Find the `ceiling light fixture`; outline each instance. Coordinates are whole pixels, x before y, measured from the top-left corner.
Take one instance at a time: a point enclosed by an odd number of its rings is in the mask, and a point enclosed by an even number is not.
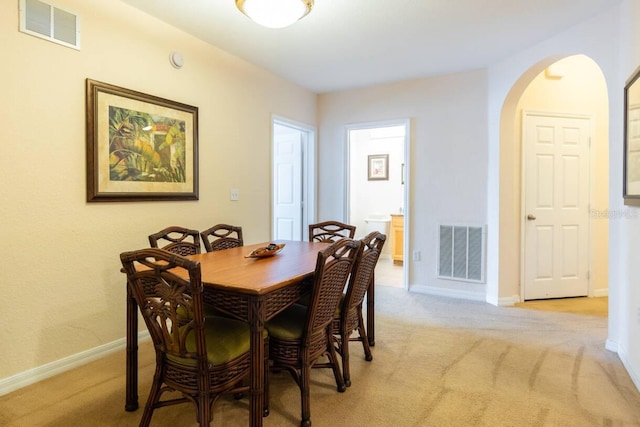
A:
[[[312,9],[314,5],[314,0],[235,0],[237,8],[244,14],[260,25],[270,28],[283,28],[291,25],[309,13]]]

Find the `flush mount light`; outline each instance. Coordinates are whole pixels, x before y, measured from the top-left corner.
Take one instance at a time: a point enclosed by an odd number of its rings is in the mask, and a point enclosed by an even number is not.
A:
[[[314,4],[314,0],[235,0],[237,8],[244,14],[260,25],[270,28],[282,28],[291,25],[309,13],[312,9]]]

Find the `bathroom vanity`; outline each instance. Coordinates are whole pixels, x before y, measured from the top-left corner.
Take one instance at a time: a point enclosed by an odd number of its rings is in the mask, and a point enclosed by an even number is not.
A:
[[[403,264],[403,246],[404,224],[404,214],[391,214],[391,229],[390,233],[391,247],[391,253],[392,259],[394,264]]]

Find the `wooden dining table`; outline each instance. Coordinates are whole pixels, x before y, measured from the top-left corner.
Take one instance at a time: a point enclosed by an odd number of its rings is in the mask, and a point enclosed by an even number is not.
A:
[[[319,250],[327,247],[327,243],[278,240],[274,243],[285,243],[284,248],[278,253],[270,257],[252,258],[247,257],[253,250],[268,245],[270,242],[188,256],[200,262],[205,304],[215,308],[250,325],[250,344],[251,360],[250,383],[250,427],[261,426],[266,409],[263,404],[264,385],[264,341],[263,332],[265,323],[299,299],[310,292]],[[138,362],[137,354],[138,344],[138,312],[136,303],[127,285],[126,403],[124,408],[128,411],[134,411],[139,407],[137,394],[138,382],[137,370]],[[368,297],[367,313],[369,329],[373,327],[373,289],[369,290],[372,297]]]

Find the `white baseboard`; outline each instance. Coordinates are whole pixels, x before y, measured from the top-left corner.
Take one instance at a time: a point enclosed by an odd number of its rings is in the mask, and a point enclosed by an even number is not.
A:
[[[637,390],[640,391],[640,376],[638,372],[634,370],[634,366],[629,362],[628,354],[626,349],[624,346],[618,345],[617,348],[617,352],[618,356],[622,362],[632,381],[636,387]]]
[[[592,297],[607,297],[608,295],[608,288],[601,288],[599,289],[595,289],[594,288]]]
[[[76,368],[96,360],[107,356],[115,352],[126,349],[126,339],[122,338],[99,346],[34,368],[0,380],[0,396],[7,394],[19,389],[72,369]],[[147,330],[139,333],[138,341],[141,342],[151,339]]]
[[[492,298],[487,298],[487,302],[495,306],[506,307],[510,307],[515,305],[516,304],[521,302],[520,296],[518,295],[514,295],[510,297]]]
[[[500,306],[512,306],[518,303],[522,302],[522,301],[519,295],[514,295],[510,297],[504,297],[495,299],[491,298],[487,298],[487,302],[493,305]],[[592,297],[604,297],[608,296],[608,289],[598,289],[593,291]]]
[[[418,293],[455,298],[486,302],[485,294],[482,292],[477,292],[454,289],[449,288],[445,288],[423,285],[410,285],[409,291]]]

